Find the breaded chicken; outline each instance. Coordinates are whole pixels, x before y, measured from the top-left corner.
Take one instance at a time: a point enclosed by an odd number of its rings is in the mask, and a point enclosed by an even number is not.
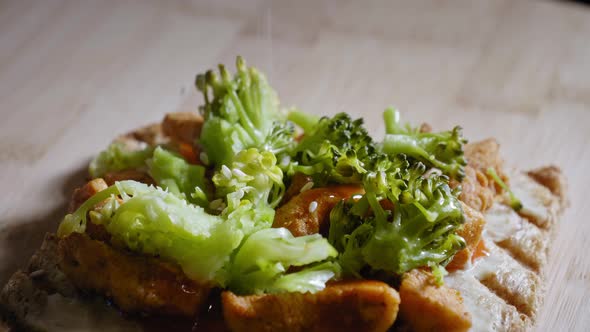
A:
[[[291,182],[284,195],[281,203],[284,204],[286,203],[303,191],[306,186],[313,186],[312,177],[299,172],[294,174],[291,178]]]
[[[274,221],[272,228],[285,227],[295,236],[301,236],[319,233],[326,234],[329,229],[329,214],[333,207],[339,202],[356,194],[363,194],[364,190],[360,186],[354,185],[338,185],[340,186],[325,187],[303,191],[294,197],[288,202],[276,210]]]
[[[200,115],[195,112],[175,112],[169,113],[163,118],[162,126],[163,133],[177,142],[189,144],[194,144],[197,138],[200,136],[201,130],[204,120]]]
[[[320,331],[324,332],[335,331],[386,331],[396,319],[400,298],[395,290],[383,282],[363,280],[340,282],[328,285],[325,289],[314,294],[308,293],[287,293],[241,296],[228,292],[222,293],[222,302],[225,321],[232,331],[238,332],[243,331],[281,331],[285,332],[306,331]]]
[[[75,189],[70,200],[68,208],[68,212],[71,213],[78,209],[78,207],[95,194],[107,188],[108,186],[106,182],[101,178],[97,178],[88,182],[80,188]]]
[[[478,142],[467,144],[464,149],[468,163],[465,169],[465,178],[461,181],[462,191],[460,197],[461,200],[471,207],[483,213],[493,205],[495,196],[502,193],[502,188],[498,186],[492,178],[487,173],[488,168],[493,168],[498,175],[504,182],[508,183],[508,179],[503,170],[503,161],[500,156],[499,151],[499,145],[495,139],[487,139]]]
[[[479,243],[480,243],[483,230],[486,223],[482,214],[476,210],[461,202],[462,207],[465,219],[465,223],[457,230],[457,234],[462,237],[463,237],[466,243],[466,247],[455,254],[451,262],[445,267],[449,270],[455,270],[464,268],[471,259]]]
[[[417,332],[426,331],[467,331],[471,326],[471,316],[465,307],[460,292],[443,285],[437,285],[434,278],[430,272],[418,269],[413,270],[404,274],[400,288],[400,296],[401,300],[400,311],[400,317],[410,326],[412,330]]]
[[[330,226],[330,212],[341,200],[349,198],[357,194],[363,194],[364,191],[362,187],[354,185],[341,185],[339,186],[327,187],[307,190],[294,197],[284,205],[277,209],[272,227],[285,227],[295,236],[300,236],[319,233],[326,235]]]
[[[190,317],[194,317],[200,312],[202,307],[207,300],[211,287],[206,284],[202,284],[187,278],[178,266],[149,256],[137,255],[118,250],[100,241],[94,240],[85,234],[73,233],[59,240],[58,248],[60,260],[59,264],[61,269],[75,286],[80,289],[98,293],[110,299],[122,310],[126,312],[134,312],[166,314]]]

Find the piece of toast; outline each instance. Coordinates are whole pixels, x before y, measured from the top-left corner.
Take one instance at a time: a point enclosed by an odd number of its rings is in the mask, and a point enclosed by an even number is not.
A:
[[[511,190],[523,201],[524,208],[517,214],[501,200],[497,200],[485,214],[486,224],[484,228],[483,239],[488,255],[478,260],[470,268],[451,273],[444,279],[447,285],[460,291],[473,322],[472,331],[511,331],[526,330],[531,327],[540,308],[544,294],[543,269],[546,264],[549,245],[557,226],[557,219],[567,202],[565,195],[565,182],[558,168],[551,166],[527,172],[514,171],[509,175]],[[33,256],[25,270],[15,272],[0,293],[0,312],[2,321],[15,330],[54,331],[90,331],[119,330],[124,331],[143,330],[139,321],[125,318],[114,308],[101,299],[78,292],[58,267],[57,238],[52,234],[47,234],[41,247]],[[152,125],[117,139],[132,144],[167,142],[160,125]],[[397,323],[394,329],[402,327]]]
[[[559,214],[565,203],[562,192],[552,191],[526,173],[518,172],[511,175],[511,186],[527,207],[519,215],[501,202],[497,202],[486,214],[487,223],[484,232],[484,239],[489,255],[479,260],[469,270],[453,272],[446,277],[446,284],[460,291],[473,320],[472,331],[504,331],[527,330],[533,323],[541,305],[544,291],[542,276],[543,268],[546,264],[549,242],[556,227]],[[0,306],[4,319],[17,329],[46,331],[61,330],[138,330],[142,327],[136,322],[125,319],[113,308],[79,293],[60,270],[57,264],[57,238],[51,234],[47,234],[42,246],[31,259],[26,269],[15,273],[0,293]],[[68,314],[63,312],[74,310]]]

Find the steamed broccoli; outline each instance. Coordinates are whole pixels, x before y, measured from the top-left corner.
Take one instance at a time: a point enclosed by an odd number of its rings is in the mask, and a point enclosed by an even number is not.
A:
[[[409,126],[403,127],[400,124],[399,112],[389,108],[384,113],[384,117],[386,128],[386,135],[380,149],[387,154],[404,154],[422,162],[429,166],[438,168],[445,174],[460,181],[465,176],[464,167],[467,163],[463,153],[462,146],[466,141],[461,134],[461,128],[457,126],[453,130],[437,133],[423,133],[418,129],[414,129]]]
[[[218,166],[230,164],[233,156],[242,150],[253,147],[278,153],[290,148],[294,141],[292,128],[285,124],[285,115],[279,110],[279,101],[275,91],[268,85],[265,76],[252,67],[247,67],[243,59],[239,56],[236,62],[237,72],[233,78],[223,65],[219,65],[219,75],[210,70],[203,74],[198,75],[196,79],[196,87],[203,93],[205,104],[199,108],[205,119],[200,138],[200,142],[208,156],[209,161]]]
[[[274,154],[268,151],[260,151],[254,148],[240,151],[229,166],[224,165],[217,171],[213,177],[213,181],[216,187],[216,195],[221,198],[226,198],[228,207],[232,210],[238,206],[242,200],[247,200],[256,206],[266,205],[272,208],[276,207],[282,198],[285,190],[285,186],[283,182],[283,174],[280,168],[276,164],[276,158]]]
[[[348,114],[340,113],[331,118],[323,116],[312,129],[307,132],[295,149],[294,158],[296,164],[292,170],[313,176],[316,183],[324,184],[329,181],[341,183],[361,183],[363,175],[367,172],[367,166],[370,166],[377,153],[372,139],[364,128],[362,119],[352,120]]]
[[[296,109],[292,109],[287,115],[287,119],[292,122],[299,126],[303,130],[305,134],[310,134],[319,121],[321,117],[307,113],[306,113]]]
[[[143,167],[145,166],[145,161],[152,156],[153,147],[148,147],[138,150],[134,150],[127,147],[124,143],[119,142],[115,142],[110,144],[107,148],[99,153],[91,162],[89,166],[89,173],[92,178],[102,177],[107,173],[114,171],[118,171]]]
[[[149,168],[149,173],[159,186],[171,192],[180,196],[190,202],[202,206],[208,204],[208,195],[210,184],[205,175],[205,167],[198,165],[191,165],[179,155],[158,146],[153,152],[153,156],[146,162]]]
[[[425,165],[418,161],[408,168],[395,171],[375,173],[366,180],[365,187],[366,193],[361,199],[342,202],[333,209],[330,216],[329,240],[340,253],[339,261],[345,272],[358,276],[367,271],[375,272],[382,271],[398,275],[417,267],[438,264],[445,264],[459,250],[465,247],[465,240],[456,234],[457,228],[462,224],[464,219],[462,210],[458,200],[448,185],[448,177],[434,173],[427,174]]]

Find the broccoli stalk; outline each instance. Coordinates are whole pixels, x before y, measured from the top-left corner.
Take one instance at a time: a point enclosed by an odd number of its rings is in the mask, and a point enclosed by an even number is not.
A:
[[[503,189],[508,193],[510,202],[509,204],[513,210],[518,211],[522,209],[523,207],[522,203],[514,194],[506,184],[498,175],[493,167],[489,167],[486,172],[488,176],[492,177],[493,180]]]
[[[457,126],[453,130],[436,133],[423,133],[406,125],[404,129],[400,124],[400,119],[399,112],[389,107],[384,113],[384,119],[386,127],[386,135],[382,143],[381,148],[382,152],[394,155],[403,154],[420,161],[428,166],[437,168],[452,178],[460,180],[465,176],[464,167],[467,163],[463,153],[462,146],[466,141],[461,134],[461,128]]]
[[[303,130],[305,134],[311,133],[319,121],[320,117],[294,109],[288,113],[287,119],[292,122],[299,126]]]

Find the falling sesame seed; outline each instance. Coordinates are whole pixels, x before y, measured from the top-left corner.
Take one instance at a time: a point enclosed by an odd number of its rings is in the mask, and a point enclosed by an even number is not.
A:
[[[300,190],[300,193],[304,192],[311,189],[314,185],[314,182],[313,181],[309,181],[311,182],[307,182]]]
[[[201,162],[206,165],[209,165],[209,158],[207,153],[203,151],[199,153],[199,155]]]
[[[226,178],[229,179],[232,177],[232,174],[230,170],[226,165],[222,165],[221,170],[221,171]]]
[[[317,209],[318,205],[317,201],[312,201],[309,205],[309,211],[310,213],[314,213]]]
[[[356,201],[360,200],[362,197],[362,195],[360,194],[356,194],[352,196],[352,199]]]

